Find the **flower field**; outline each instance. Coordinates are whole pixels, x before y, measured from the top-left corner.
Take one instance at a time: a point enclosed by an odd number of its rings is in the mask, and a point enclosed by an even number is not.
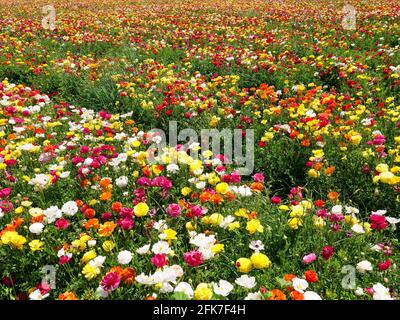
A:
[[[64,0],[0,1],[0,299],[65,300],[124,299],[153,300],[157,299],[336,300],[398,300],[400,293],[400,1],[267,0],[183,0],[104,0],[72,1]],[[229,161],[226,148],[218,154],[201,148],[201,142],[169,144],[155,153],[153,147],[161,145],[161,136],[153,128],[168,131],[171,121],[176,121],[179,130],[226,129],[239,131],[243,139],[254,133],[252,174],[240,174],[238,161]],[[351,4],[356,10],[356,28],[344,28],[344,5]]]

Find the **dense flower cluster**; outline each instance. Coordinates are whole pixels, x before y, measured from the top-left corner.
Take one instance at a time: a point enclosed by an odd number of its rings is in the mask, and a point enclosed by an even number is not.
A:
[[[330,299],[399,299],[399,265],[400,257],[398,232],[400,191],[400,29],[398,8],[387,0],[357,6],[357,30],[342,31],[338,3],[329,0],[324,8],[316,0],[308,0],[306,6],[295,1],[157,1],[150,5],[143,1],[93,0],[77,3],[54,0],[57,13],[56,30],[46,30],[31,12],[40,12],[40,4],[23,2],[17,9],[18,16],[1,7],[0,86],[0,299],[198,299],[307,300]],[[255,171],[250,175],[241,177],[235,163],[224,163],[225,155],[206,150],[196,159],[190,154],[200,149],[199,143],[168,145],[155,155],[150,147],[161,143],[159,135],[150,129],[167,127],[169,120],[178,120],[179,128],[241,129],[255,130]],[[54,267],[55,286],[42,281],[44,266]]]

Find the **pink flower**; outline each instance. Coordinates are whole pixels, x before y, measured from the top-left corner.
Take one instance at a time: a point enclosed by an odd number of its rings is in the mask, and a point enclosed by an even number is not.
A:
[[[264,182],[265,179],[263,174],[261,173],[258,173],[254,174],[253,178],[255,182]]]
[[[124,230],[131,230],[134,226],[134,221],[130,218],[126,217],[128,218],[119,219],[117,223],[123,231]]]
[[[6,198],[10,195],[11,191],[11,188],[3,188],[5,189],[1,189],[0,192],[0,198]]]
[[[119,286],[121,279],[119,275],[115,272],[111,272],[104,276],[104,277],[101,282],[101,286],[107,291],[114,290]]]
[[[150,259],[153,264],[158,268],[162,268],[164,266],[168,263],[168,260],[166,254],[156,254]]]
[[[196,250],[191,250],[193,251],[186,252],[184,255],[184,259],[187,264],[192,267],[202,264],[204,261],[203,256],[201,252]]]
[[[59,259],[59,264],[62,264],[60,265],[68,263],[71,259],[71,257],[67,255],[62,255]]]
[[[279,204],[281,202],[281,198],[278,196],[275,195],[271,198],[271,202],[274,204]]]
[[[59,230],[62,230],[67,229],[69,225],[69,221],[68,220],[64,218],[62,218],[58,219],[55,223],[55,227]]]
[[[309,264],[316,260],[317,258],[316,254],[315,253],[311,253],[303,257],[303,263],[305,264]]]
[[[175,203],[173,203],[168,206],[166,211],[168,215],[172,217],[176,217],[180,215],[181,211],[181,209],[179,205]]]
[[[325,246],[322,250],[321,253],[322,257],[326,260],[330,259],[334,253],[334,251],[333,247],[329,246]]]

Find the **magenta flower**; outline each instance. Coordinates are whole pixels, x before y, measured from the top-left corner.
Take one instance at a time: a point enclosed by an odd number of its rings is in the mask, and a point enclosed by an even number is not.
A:
[[[185,261],[188,265],[192,267],[202,264],[204,261],[203,256],[201,252],[196,250],[191,250],[193,251],[186,252],[183,257]]]
[[[180,215],[181,211],[181,209],[179,205],[175,203],[173,203],[169,205],[166,210],[167,214],[172,217],[176,217]]]
[[[334,253],[334,251],[333,247],[329,246],[325,246],[322,250],[321,252],[321,256],[326,260],[330,259]]]
[[[158,268],[162,268],[164,266],[168,263],[168,260],[166,254],[156,254],[150,259],[153,264]]]
[[[104,276],[104,277],[101,282],[101,286],[105,289],[103,290],[110,291],[115,290],[119,286],[121,279],[119,275],[115,272],[111,272]]]

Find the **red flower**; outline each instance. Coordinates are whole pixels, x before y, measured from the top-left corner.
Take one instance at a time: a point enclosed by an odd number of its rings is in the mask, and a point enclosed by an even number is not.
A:
[[[325,246],[322,250],[321,253],[322,257],[326,260],[330,259],[334,253],[334,251],[333,247],[329,246]]]
[[[373,229],[380,230],[385,229],[388,225],[387,221],[386,223],[386,219],[384,216],[375,214],[371,214],[373,215],[370,215],[371,227]]]
[[[184,259],[187,264],[192,267],[202,264],[204,260],[203,261],[203,256],[201,252],[200,251],[192,250],[193,251],[186,252],[184,255]]]
[[[384,271],[388,269],[391,265],[391,260],[389,259],[388,258],[385,262],[379,263],[379,269],[380,271]]]
[[[313,283],[318,281],[318,276],[316,272],[312,270],[307,270],[304,274],[306,279],[308,282]]]

